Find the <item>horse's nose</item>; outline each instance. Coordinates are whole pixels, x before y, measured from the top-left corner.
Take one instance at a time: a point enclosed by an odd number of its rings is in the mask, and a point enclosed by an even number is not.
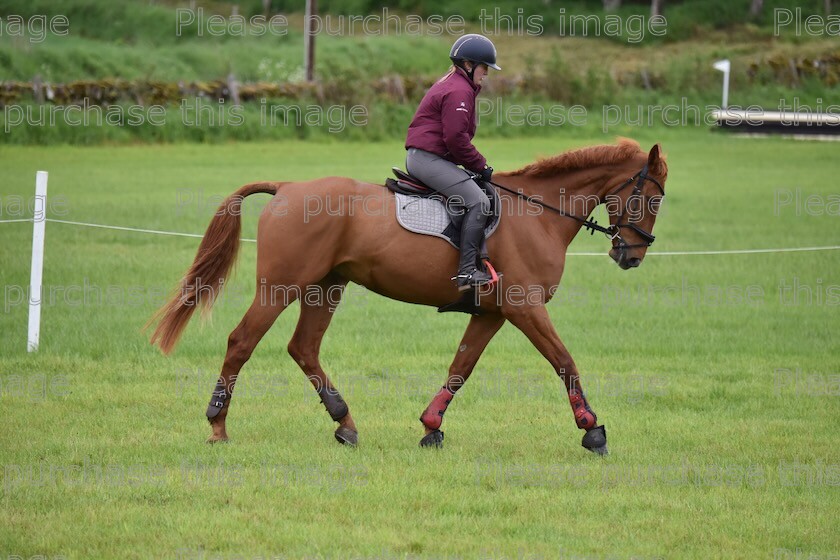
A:
[[[633,268],[638,267],[641,263],[641,258],[637,258],[633,257],[635,258],[630,258],[625,261],[626,267],[629,268]]]

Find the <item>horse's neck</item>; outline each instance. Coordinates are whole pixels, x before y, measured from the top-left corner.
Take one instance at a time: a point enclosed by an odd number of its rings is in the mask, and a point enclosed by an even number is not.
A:
[[[605,198],[617,177],[622,177],[627,172],[622,167],[605,165],[586,169],[558,173],[552,177],[508,176],[499,176],[499,183],[514,190],[518,190],[528,197],[559,209],[564,213],[582,219],[577,220],[569,217],[564,217],[547,208],[538,208],[535,204],[529,203],[526,212],[515,212],[517,225],[510,234],[516,239],[515,244],[544,248],[540,252],[552,256],[548,259],[562,270],[565,250],[582,228],[582,220],[587,218]]]
[[[559,185],[556,189],[555,197],[559,197],[561,208],[570,214],[580,217],[585,218],[603,201],[605,194],[605,186],[611,174],[604,168],[594,168],[585,170],[578,170],[571,172],[558,174],[552,181]]]
[[[585,219],[603,199],[605,195],[605,186],[612,173],[605,168],[593,168],[591,169],[562,172],[550,177],[513,176],[500,178],[500,182],[515,190],[520,190],[524,195],[558,209],[564,213]],[[574,228],[579,222],[561,217],[551,210],[546,209],[538,214],[553,223],[559,220],[564,223],[565,229]]]

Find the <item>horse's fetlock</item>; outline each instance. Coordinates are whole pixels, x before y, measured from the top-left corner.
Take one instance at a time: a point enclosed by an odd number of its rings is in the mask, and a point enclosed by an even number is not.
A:
[[[597,425],[597,416],[591,408],[583,392],[576,389],[571,389],[568,394],[570,403],[575,417],[576,425],[581,429],[591,429]]]
[[[317,391],[326,409],[334,421],[340,421],[348,415],[349,411],[349,407],[337,390],[333,387],[319,387]]]

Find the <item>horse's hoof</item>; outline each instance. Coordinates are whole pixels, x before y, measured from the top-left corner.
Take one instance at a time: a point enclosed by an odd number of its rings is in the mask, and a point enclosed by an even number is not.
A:
[[[599,426],[586,432],[582,440],[582,446],[592,452],[598,455],[604,456],[608,454],[607,440],[604,426]]]
[[[588,448],[589,450],[590,451],[596,454],[601,456],[605,456],[609,454],[607,445],[602,446],[593,448]]]
[[[206,443],[210,444],[221,443],[228,443],[229,440],[228,437],[223,437],[211,436],[207,438]]]
[[[421,439],[419,445],[422,447],[428,447],[443,448],[444,432],[439,430],[434,430],[425,436]]]
[[[337,441],[342,444],[352,447],[356,447],[358,442],[358,433],[350,428],[343,426],[339,426],[335,431],[334,435]]]

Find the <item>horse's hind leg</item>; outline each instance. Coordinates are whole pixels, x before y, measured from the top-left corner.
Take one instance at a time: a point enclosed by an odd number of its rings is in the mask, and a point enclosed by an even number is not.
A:
[[[308,291],[301,299],[301,312],[295,332],[288,345],[288,352],[301,368],[316,390],[332,419],[340,424],[335,433],[335,437],[340,443],[353,446],[357,444],[357,430],[347,405],[322,368],[319,361],[319,354],[321,342],[336,309],[347,281],[336,275],[331,275],[317,284],[318,290]]]
[[[287,307],[289,302],[279,301],[269,303],[265,302],[258,291],[253,303],[238,325],[229,335],[227,351],[221,372],[206,412],[213,431],[212,435],[208,438],[208,444],[227,440],[225,421],[237,377],[241,368],[250,357],[254,349],[282,311]]]

